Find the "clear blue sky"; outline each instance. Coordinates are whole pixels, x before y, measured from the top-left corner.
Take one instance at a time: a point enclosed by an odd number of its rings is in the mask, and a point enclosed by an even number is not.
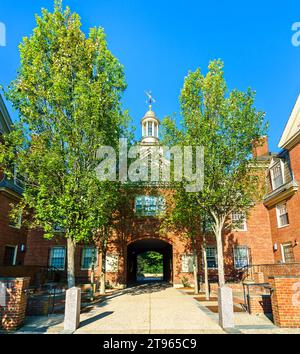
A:
[[[151,89],[157,101],[154,108],[159,118],[179,111],[178,98],[184,77],[189,70],[193,70],[199,66],[205,71],[210,59],[221,58],[225,63],[225,74],[229,87],[245,90],[248,86],[257,91],[256,107],[265,111],[270,124],[270,148],[275,151],[286,122],[300,90],[300,48],[291,45],[292,23],[300,21],[300,1],[261,1],[253,0],[246,3],[239,1],[225,1],[175,0],[171,1],[111,0],[65,0],[64,4],[80,14],[85,32],[92,26],[104,26],[110,49],[125,67],[128,88],[124,98],[124,106],[129,110],[137,129],[137,137],[140,133],[139,122],[147,108],[143,91]],[[23,36],[31,34],[35,24],[34,13],[40,13],[41,7],[53,8],[53,0],[0,0],[0,22],[6,23],[7,33],[7,47],[0,47],[0,83],[6,85],[15,77],[19,61],[19,56],[17,47]]]

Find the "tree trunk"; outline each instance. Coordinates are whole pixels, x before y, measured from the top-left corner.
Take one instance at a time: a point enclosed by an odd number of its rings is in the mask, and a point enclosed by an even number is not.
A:
[[[203,257],[204,269],[204,273],[205,291],[205,296],[206,300],[209,300],[210,298],[209,286],[208,277],[208,266],[207,262],[206,247],[206,242],[204,241],[202,248]]]
[[[198,262],[197,251],[194,245],[193,254],[193,264],[194,282],[194,290],[195,294],[198,294],[199,292],[198,272]]]
[[[102,251],[101,256],[101,266],[100,283],[100,293],[101,295],[105,295],[106,285],[106,253],[103,249]]]
[[[218,271],[219,283],[219,287],[223,287],[225,284],[224,262],[223,251],[223,247],[222,234],[223,226],[224,222],[221,220],[220,219],[217,223],[215,232],[216,234],[217,249],[218,259]]]
[[[76,245],[72,238],[68,237],[67,240],[67,274],[68,284],[68,288],[71,288],[75,286],[75,251]]]

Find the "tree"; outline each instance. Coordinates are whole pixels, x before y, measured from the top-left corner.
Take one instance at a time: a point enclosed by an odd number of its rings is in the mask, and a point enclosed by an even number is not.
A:
[[[259,163],[255,158],[251,158],[253,143],[260,144],[261,135],[265,135],[266,127],[263,113],[257,112],[254,106],[255,93],[249,89],[245,93],[237,90],[229,91],[226,85],[223,72],[223,63],[219,60],[210,62],[208,73],[204,76],[198,68],[195,72],[190,72],[185,79],[180,99],[183,121],[181,130],[177,129],[174,120],[166,118],[164,122],[165,140],[174,145],[204,146],[205,161],[204,166],[204,185],[201,191],[192,193],[186,192],[186,199],[193,207],[196,203],[200,210],[205,212],[212,220],[212,229],[215,236],[217,245],[219,287],[224,286],[225,282],[222,233],[233,211],[247,213],[257,198],[258,194],[259,179],[256,169]]]
[[[18,208],[29,211],[28,224],[31,228],[39,227],[43,229],[47,238],[56,237],[58,228],[67,240],[68,268],[68,284],[71,288],[75,283],[74,257],[76,244],[83,242],[90,242],[97,231],[106,224],[109,217],[106,208],[108,200],[116,200],[116,190],[110,187],[111,182],[100,182],[97,178],[95,170],[99,162],[96,153],[100,146],[107,145],[117,148],[119,138],[122,134],[127,120],[127,115],[122,110],[120,100],[125,87],[123,68],[108,49],[103,28],[92,28],[87,39],[82,31],[79,16],[68,8],[63,11],[61,1],[56,0],[53,14],[43,8],[41,16],[36,16],[37,25],[30,37],[25,37],[20,47],[21,63],[17,78],[10,84],[6,95],[20,115],[20,122],[15,127],[15,131],[5,137],[5,145],[0,154],[0,163],[4,165],[7,174],[12,173],[10,165],[16,165],[19,173],[25,177],[24,197]],[[110,212],[114,209],[112,201]]]
[[[198,247],[197,249],[200,233],[201,220],[199,217],[199,205],[192,200],[190,200],[190,195],[185,192],[184,187],[182,183],[175,184],[175,193],[167,201],[168,206],[166,216],[163,220],[162,227],[162,231],[172,229],[178,231],[190,241],[193,258],[193,265],[194,287],[195,294],[199,294],[199,288],[198,273],[199,269],[198,256]]]

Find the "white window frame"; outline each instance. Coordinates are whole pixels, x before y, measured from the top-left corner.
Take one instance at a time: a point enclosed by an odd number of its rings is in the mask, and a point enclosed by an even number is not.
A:
[[[282,228],[286,227],[290,225],[289,218],[289,214],[287,208],[287,203],[285,202],[281,203],[276,205],[276,210],[277,222],[278,228]],[[284,216],[282,215],[287,215],[288,221],[288,223],[283,225],[281,223],[281,216]],[[285,206],[286,213],[284,214],[280,214],[280,208],[283,206]]]
[[[284,243],[280,245],[281,247],[281,253],[282,263],[286,264],[286,260],[285,256],[284,247],[289,246],[289,247],[293,245],[292,244],[291,242],[287,243]]]
[[[9,223],[9,227],[20,230],[22,226],[22,212],[20,212],[18,218],[17,222],[15,224],[14,221],[10,221]]]
[[[49,263],[49,267],[52,267],[51,261],[52,259],[52,253],[54,249],[63,249],[64,251],[64,257],[63,268],[59,268],[55,267],[56,268],[59,270],[64,271],[66,267],[66,247],[62,246],[54,246],[56,247],[51,247],[50,249],[49,260],[48,265]]]
[[[242,212],[232,212],[231,218],[233,226],[235,231],[243,232],[247,232],[248,230],[248,228],[246,214]],[[240,222],[242,224],[239,226],[234,225],[235,222],[238,223]],[[234,217],[234,215],[238,215],[240,217],[236,218]],[[241,219],[243,219],[243,224],[241,220]]]
[[[281,187],[281,186],[285,184],[284,167],[284,162],[281,160],[273,164],[270,168],[270,172],[271,180],[272,190],[274,191]],[[279,165],[280,169],[282,181],[282,184],[278,186],[275,186],[275,182],[274,171]]]
[[[247,265],[251,264],[250,263],[250,256],[249,247],[245,245],[241,245],[233,247],[234,268],[237,269],[241,269],[244,267],[237,267],[236,260],[236,255],[235,250],[239,249],[240,248],[246,249],[247,251]]]
[[[207,246],[205,249],[206,254],[207,264],[208,269],[218,269],[218,256],[217,247],[215,246]],[[208,249],[214,249],[215,253],[215,255],[214,255],[216,267],[210,267],[208,264],[208,257],[207,253]]]
[[[84,267],[84,253],[86,249],[94,249],[96,253],[95,267],[97,267],[98,263],[98,251],[96,247],[90,246],[85,246],[84,248],[83,246],[81,257],[81,270],[90,270],[92,269],[91,265],[90,267]]]

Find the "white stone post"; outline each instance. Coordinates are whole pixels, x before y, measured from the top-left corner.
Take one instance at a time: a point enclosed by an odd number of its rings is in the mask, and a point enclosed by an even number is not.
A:
[[[219,325],[223,328],[234,328],[234,317],[233,302],[233,298],[232,289],[228,287],[224,286],[218,288],[218,297],[219,319]]]
[[[70,332],[74,332],[78,327],[79,329],[80,320],[81,298],[81,292],[80,288],[72,287],[66,291],[65,311],[64,324],[64,330]]]

